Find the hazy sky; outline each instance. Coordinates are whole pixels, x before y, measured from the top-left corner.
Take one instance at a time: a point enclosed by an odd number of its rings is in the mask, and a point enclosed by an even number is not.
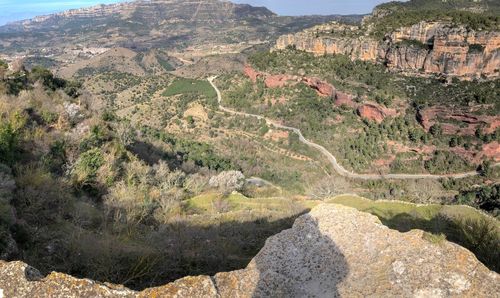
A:
[[[126,2],[122,0],[51,0],[0,0],[0,26],[8,22],[30,18],[39,15],[43,15],[75,8],[85,7],[95,5],[100,3],[105,4],[121,2]]]
[[[336,14],[361,14],[370,13],[375,6],[381,3],[390,2],[387,0],[233,0],[233,2],[240,3],[247,3],[256,6],[264,6],[281,15],[296,15],[319,14],[325,15]]]
[[[241,3],[248,3],[257,6],[265,6],[277,13],[283,15],[325,14],[361,14],[370,12],[375,5],[388,1],[380,0],[235,0],[232,2]],[[90,6],[102,3],[106,4],[120,2],[124,2],[127,0],[0,0],[0,25],[13,21],[30,18],[39,15],[62,11],[69,9]]]

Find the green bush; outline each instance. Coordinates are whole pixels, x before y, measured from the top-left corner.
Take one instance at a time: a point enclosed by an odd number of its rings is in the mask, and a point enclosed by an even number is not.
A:
[[[88,184],[92,184],[95,180],[97,173],[99,169],[104,163],[104,158],[102,153],[99,148],[94,148],[82,153],[78,159],[73,172],[75,174],[77,182],[83,185]]]
[[[8,164],[12,164],[15,158],[18,141],[18,136],[9,123],[0,123],[0,162]]]
[[[468,53],[482,53],[484,50],[484,46],[483,46],[479,44],[471,44],[469,47]]]

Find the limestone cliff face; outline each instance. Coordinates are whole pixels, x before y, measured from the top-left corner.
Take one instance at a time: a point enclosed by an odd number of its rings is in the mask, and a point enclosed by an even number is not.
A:
[[[500,275],[490,271],[476,259],[474,255],[460,246],[444,241],[440,243],[432,243],[423,238],[423,232],[418,230],[402,233],[392,230],[381,224],[377,217],[351,208],[330,204],[323,204],[297,219],[292,229],[284,231],[268,239],[264,247],[245,269],[208,276],[187,277],[161,287],[147,289],[141,292],[132,291],[121,286],[97,283],[89,280],[77,279],[61,273],[53,273],[45,277],[40,276],[37,270],[21,262],[0,262],[0,288],[5,297],[340,297],[496,297],[500,291]]]
[[[421,22],[410,27],[404,27],[386,35],[384,41],[378,40],[368,35],[359,27],[334,24],[319,26],[294,34],[282,36],[277,40],[276,49],[284,49],[289,46],[294,46],[298,49],[317,54],[340,54],[349,55],[350,59],[384,63],[389,69],[413,73],[440,74],[463,77],[498,77],[500,73],[500,32],[489,32],[469,30],[464,27],[454,27],[449,24],[440,22]]]

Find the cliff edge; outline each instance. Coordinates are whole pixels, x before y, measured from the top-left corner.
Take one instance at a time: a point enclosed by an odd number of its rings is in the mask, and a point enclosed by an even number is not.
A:
[[[431,242],[420,229],[404,233],[386,228],[375,216],[335,204],[322,204],[296,220],[292,228],[269,238],[263,248],[245,269],[208,276],[187,277],[161,287],[147,289],[141,292],[136,292],[121,286],[99,283],[84,279],[79,279],[60,273],[52,273],[45,277],[41,276],[37,270],[21,262],[0,262],[0,291],[6,297],[220,297],[360,297],[369,296],[400,297],[498,297],[500,293],[500,277],[497,273],[490,271],[468,250],[445,240]]]
[[[450,76],[473,78],[495,78],[499,77],[500,61],[500,31],[477,31],[446,22],[431,22],[423,21],[412,26],[400,28],[392,32],[388,32],[382,40],[368,34],[364,28],[356,26],[345,25],[334,23],[317,26],[298,33],[281,36],[277,41],[275,49],[281,50],[291,47],[318,55],[329,54],[341,54],[349,56],[353,60],[358,60],[383,63],[388,69],[409,74],[436,74]]]

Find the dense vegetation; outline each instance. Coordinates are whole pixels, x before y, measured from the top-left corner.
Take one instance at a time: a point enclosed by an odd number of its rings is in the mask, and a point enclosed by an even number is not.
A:
[[[234,195],[228,196],[234,190],[250,193],[254,190],[240,182],[231,184],[234,175],[241,177],[242,173],[225,171],[236,167],[209,144],[178,137],[147,126],[135,127],[109,110],[93,110],[97,102],[76,92],[65,92],[69,83],[54,77],[45,69],[35,68],[31,71],[10,74],[1,82],[0,111],[0,255],[4,258],[19,258],[47,273],[54,270],[97,280],[123,284],[137,289],[163,284],[186,275],[210,274],[244,267],[262,246],[266,238],[291,225],[295,217],[307,209],[302,203],[287,200],[276,210],[265,210],[239,204],[237,209]],[[210,195],[213,201],[206,210],[190,199]],[[9,86],[20,78],[26,78],[12,95]],[[17,243],[17,251],[11,243]]]
[[[471,1],[455,0],[445,1],[423,0],[414,0],[405,2],[391,2],[377,6],[376,11],[384,16],[371,19],[375,26],[372,32],[375,36],[383,37],[386,33],[398,28],[414,25],[421,21],[449,21],[454,24],[463,25],[474,30],[498,30],[500,27],[500,17],[497,12],[500,12],[500,6],[497,1]]]
[[[499,102],[500,81],[480,82],[461,82],[455,81],[449,85],[437,79],[409,78],[387,73],[382,66],[360,61],[353,61],[342,55],[315,57],[311,54],[290,49],[271,53],[263,52],[252,56],[248,59],[258,70],[270,73],[284,73],[323,78],[337,89],[352,95],[353,105],[357,105],[367,101],[374,101],[383,106],[395,108],[400,114],[386,119],[379,123],[359,119],[355,109],[345,106],[335,107],[334,98],[320,98],[315,91],[302,83],[282,88],[266,88],[262,80],[254,84],[247,78],[238,78],[235,85],[234,76],[222,78],[219,83],[225,91],[224,100],[232,107],[282,120],[294,127],[300,127],[306,136],[324,145],[341,158],[342,163],[359,172],[368,170],[377,171],[379,167],[373,167],[374,160],[389,160],[391,171],[395,173],[417,173],[428,172],[433,174],[468,171],[472,170],[477,166],[450,149],[461,147],[467,150],[480,150],[482,145],[499,139],[500,135],[499,130],[488,134],[482,133],[483,128],[479,127],[476,135],[456,135],[443,133],[440,123],[462,127],[467,124],[451,119],[437,119],[441,121],[427,131],[422,128],[420,113],[427,108],[439,105],[445,105],[458,111],[467,110],[469,106],[482,105],[482,109],[476,109],[474,113],[479,116],[483,114],[496,115]],[[433,146],[437,149],[424,155],[418,151]],[[401,147],[414,148],[410,150]]]
[[[496,217],[500,216],[500,183],[492,186],[486,186],[478,187],[468,190],[462,191],[460,194],[456,196],[456,201],[461,204],[465,204],[481,209],[491,212]]]

